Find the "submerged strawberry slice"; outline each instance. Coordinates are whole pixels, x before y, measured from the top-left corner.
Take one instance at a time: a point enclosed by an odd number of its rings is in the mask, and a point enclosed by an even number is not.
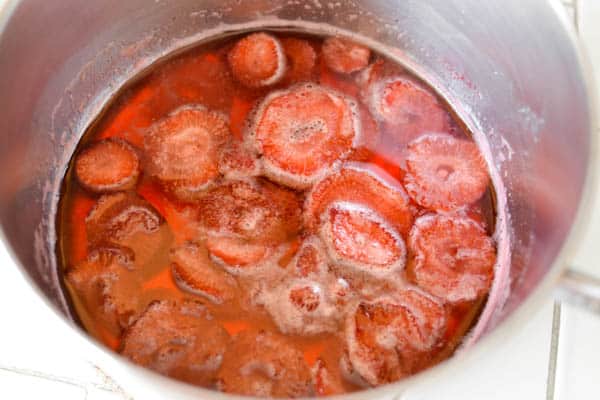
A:
[[[254,243],[235,236],[210,236],[207,241],[207,248],[211,256],[215,261],[223,266],[233,273],[239,273],[251,269],[270,255],[272,251],[271,247],[267,245],[259,243]]]
[[[268,332],[251,330],[242,332],[236,336],[233,344],[228,349],[223,358],[222,366],[219,372],[217,387],[224,392],[257,397],[284,397],[288,398],[307,397],[311,395],[311,378],[310,371],[304,360],[302,353],[283,336]]]
[[[327,272],[328,257],[325,248],[320,239],[316,236],[311,236],[303,241],[296,255],[292,261],[290,273],[295,276],[304,278],[311,277],[317,277],[321,276]]]
[[[206,250],[195,243],[187,243],[185,245],[171,249],[172,272],[176,282],[183,289],[207,298],[213,302],[219,304],[232,300],[236,296],[237,284],[234,278],[220,268],[214,265],[210,259]]]
[[[377,80],[370,85],[366,91],[366,101],[375,117],[386,125],[386,130],[398,144],[404,145],[423,134],[445,132],[449,129],[450,119],[449,115],[438,100],[435,95],[416,82],[406,77],[397,76],[392,78]]]
[[[441,134],[432,134],[421,137],[408,145],[407,172],[405,179],[405,187],[412,198],[421,206],[436,210],[452,210],[473,203],[481,198],[488,186],[490,180],[485,162],[475,143],[469,141],[457,139],[449,135]]]
[[[242,144],[238,142],[232,142],[221,152],[219,163],[219,172],[227,179],[241,179],[258,176],[260,174],[260,170],[258,161],[254,154]]]
[[[370,50],[366,47],[353,42],[349,40],[337,37],[330,37],[324,41],[322,49],[322,55],[328,67],[334,71],[339,73],[348,74],[362,70],[368,65],[371,54]]]
[[[312,45],[306,40],[291,37],[280,39],[288,62],[288,69],[284,79],[284,83],[290,84],[313,80],[314,77],[317,55]]]
[[[371,209],[353,203],[341,202],[334,202],[322,217],[323,223],[320,232],[322,238],[328,249],[329,255],[335,263],[344,267],[376,276],[387,276],[398,272],[404,268],[406,253],[404,241],[396,230]]]
[[[172,113],[166,118],[154,124],[147,133],[144,144],[147,161],[147,173],[162,183],[164,187],[182,200],[194,200],[219,174],[219,154],[230,138],[230,134],[226,118],[220,114],[208,110],[201,106],[180,108]]]
[[[141,289],[132,271],[129,270],[130,264],[130,255],[116,248],[101,248],[92,252],[88,258],[67,272],[66,279],[83,301],[86,311],[94,318],[98,320],[113,334],[117,335],[132,322],[140,311],[141,303],[138,295]]]
[[[240,83],[251,88],[267,86],[277,83],[283,77],[286,70],[286,58],[280,41],[275,37],[266,33],[261,32],[251,34],[238,41],[229,53],[228,58],[231,69],[234,76]]]
[[[314,231],[321,225],[323,213],[333,202],[342,201],[356,203],[371,208],[396,229],[401,235],[406,235],[412,226],[413,216],[408,196],[401,185],[396,180],[381,169],[372,165],[361,163],[346,163],[339,172],[330,175],[316,184],[307,197],[304,216],[306,225]]]
[[[123,337],[122,354],[136,364],[152,369],[159,373],[197,385],[206,386],[214,385],[217,372],[230,339],[226,331],[216,323],[206,308],[202,303],[190,300],[178,301],[163,301],[153,302],[140,317],[125,333]]]
[[[305,189],[324,176],[334,165],[339,160],[347,156],[360,137],[360,127],[356,104],[343,96],[317,85],[307,84],[289,90],[271,93],[261,104],[257,111],[253,127],[249,132],[249,139],[262,157],[264,172],[268,177],[279,183],[300,189]]]
[[[379,385],[395,381],[404,376],[413,373],[426,366],[436,345],[443,336],[447,317],[444,307],[435,299],[415,289],[406,289],[395,294],[393,298],[381,298],[372,302],[361,302],[353,314],[348,317],[346,325],[346,335],[349,359],[354,370],[371,385]]]
[[[298,196],[294,193],[264,180],[247,179],[226,181],[210,189],[199,198],[198,205],[200,225],[213,236],[230,235],[259,244],[272,244],[276,245],[286,241],[298,233],[301,227],[301,205]]]
[[[308,336],[327,332],[332,333],[338,331],[343,315],[343,305],[337,303],[337,293],[331,290],[329,284],[333,280],[333,276],[317,279],[287,278],[277,284],[260,295],[258,300],[272,317],[274,322],[282,333]]]
[[[410,234],[409,247],[414,256],[414,260],[410,266],[410,271],[418,285],[434,295],[452,302],[468,301],[484,295],[489,291],[493,277],[493,269],[496,257],[496,252],[494,243],[479,224],[467,218],[455,216],[430,215],[419,218]]]
[[[80,184],[87,189],[94,192],[113,192],[131,189],[136,185],[140,171],[140,167],[139,158],[136,150],[127,142],[121,139],[115,138],[101,140],[94,143],[79,153],[75,161],[75,174]]]

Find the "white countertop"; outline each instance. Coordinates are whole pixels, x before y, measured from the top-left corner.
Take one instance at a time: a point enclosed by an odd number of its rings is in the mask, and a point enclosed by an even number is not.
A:
[[[507,341],[504,347],[491,352],[483,362],[457,374],[453,383],[443,388],[443,392],[431,395],[431,399],[479,400],[484,399],[550,399],[563,400],[600,398],[600,318],[565,305],[556,305],[550,298],[522,330]],[[16,268],[12,268],[6,249],[0,244],[0,368],[0,399],[8,399],[121,400],[130,398],[109,378],[110,371],[101,371],[73,348],[73,334],[30,289]],[[596,82],[600,85],[600,0],[563,0],[565,7],[577,27],[582,40],[598,73]],[[600,196],[597,198],[588,232],[573,263],[577,268],[600,277],[600,266],[596,265],[600,232]],[[555,380],[548,379],[553,318],[556,322],[554,332],[559,328],[558,352]]]

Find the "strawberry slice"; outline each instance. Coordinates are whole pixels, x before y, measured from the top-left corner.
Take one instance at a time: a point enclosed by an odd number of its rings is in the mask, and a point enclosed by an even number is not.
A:
[[[203,386],[209,386],[214,385],[217,372],[221,364],[222,358],[230,341],[229,335],[222,327],[218,325],[202,303],[190,300],[174,301],[163,300],[152,303],[132,326],[128,328],[123,337],[121,354],[137,364],[151,369],[159,373],[190,383]]]
[[[133,321],[140,311],[140,300],[137,295],[141,290],[133,272],[129,270],[130,262],[130,255],[115,248],[100,248],[92,252],[86,260],[67,271],[66,279],[82,300],[86,311],[113,335],[117,335]]]
[[[173,275],[178,286],[187,291],[204,297],[217,304],[229,301],[235,298],[237,289],[237,283],[234,278],[224,271],[213,264],[208,255],[206,249],[201,247],[195,243],[189,243],[172,249],[170,253],[172,262],[171,266]]]
[[[409,269],[416,283],[421,287],[432,294],[451,302],[456,302],[473,300],[486,294],[489,290],[493,279],[494,265],[496,258],[496,251],[494,242],[477,222],[464,217],[441,215],[428,215],[418,219],[410,234],[409,247],[415,259],[409,264]]]
[[[365,101],[368,105],[374,117],[384,124],[387,132],[392,136],[397,144],[404,146],[409,142],[423,134],[430,133],[439,133],[448,132],[450,125],[450,116],[434,94],[429,91],[419,83],[403,75],[398,75],[393,77],[374,81],[367,87]]]
[[[256,179],[239,180],[225,181],[204,193],[198,201],[198,214],[200,223],[207,232],[214,236],[233,235],[250,242],[278,245],[292,238],[301,230],[301,207],[299,198],[296,194],[264,180]]]
[[[145,138],[144,144],[147,161],[147,173],[162,183],[163,186],[181,200],[192,201],[215,179],[219,176],[218,162],[220,152],[228,142],[231,136],[226,118],[220,114],[200,106],[190,107],[185,106],[175,111],[166,118],[152,125]]]
[[[485,162],[475,143],[469,141],[457,139],[449,135],[441,134],[432,134],[421,137],[408,145],[407,170],[404,182],[409,195],[421,206],[435,210],[445,211],[465,206],[475,202],[480,199],[488,187],[490,180]]]
[[[356,203],[370,208],[376,212],[402,235],[406,235],[412,226],[413,218],[413,212],[410,206],[410,201],[401,184],[380,168],[369,164],[353,162],[345,164],[340,171],[332,174],[316,184],[306,198],[304,216],[307,227],[314,231],[321,225],[321,218],[326,210],[333,202],[342,201]]]
[[[114,192],[131,189],[135,187],[140,173],[140,162],[136,149],[124,140],[117,138],[111,138],[96,142],[82,150],[75,159],[75,174],[80,184],[85,188],[93,192],[101,193]]]
[[[379,385],[395,381],[404,376],[416,372],[426,365],[440,340],[443,336],[447,318],[445,309],[437,300],[413,288],[397,292],[393,298],[380,298],[371,302],[361,302],[347,320],[346,327],[346,336],[349,359],[354,370],[371,385]]]
[[[331,259],[337,264],[349,269],[366,273],[378,277],[394,276],[404,268],[406,257],[406,251],[404,241],[396,230],[371,209],[353,203],[343,202],[335,202],[327,210],[322,218],[323,224],[320,230],[321,237],[326,245]]]
[[[348,74],[362,70],[368,65],[371,54],[370,50],[366,47],[353,42],[349,40],[337,37],[330,37],[324,41],[322,49],[322,55],[328,67],[337,73]]]
[[[307,397],[311,395],[311,378],[310,371],[304,360],[302,352],[298,349],[283,336],[264,331],[249,330],[239,333],[232,344],[225,353],[220,371],[219,371],[217,387],[223,392],[249,396],[264,397],[284,397],[288,398]]]
[[[306,189],[332,169],[337,162],[347,156],[353,147],[360,139],[360,124],[357,104],[346,97],[335,92],[313,84],[306,84],[284,91],[273,92],[260,104],[257,110],[253,126],[248,133],[248,139],[261,156],[264,172],[269,178],[284,185],[299,189]]]
[[[287,55],[288,69],[283,79],[284,84],[291,84],[313,80],[315,77],[315,69],[317,57],[317,53],[311,43],[306,40],[290,37],[280,39],[283,47],[286,57]]]
[[[282,79],[286,70],[286,58],[280,40],[269,34],[262,32],[248,35],[237,42],[228,55],[229,64],[235,78],[244,85],[251,88],[255,88],[273,85]]]

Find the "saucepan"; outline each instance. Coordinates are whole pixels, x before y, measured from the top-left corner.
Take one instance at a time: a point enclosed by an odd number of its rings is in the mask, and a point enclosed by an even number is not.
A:
[[[593,308],[599,304],[597,282],[567,270],[569,257],[589,210],[595,142],[592,93],[580,52],[558,1],[538,0],[185,0],[55,0],[8,0],[0,13],[0,221],[4,242],[13,255],[13,263],[2,267],[21,269],[35,291],[49,303],[59,318],[72,325],[73,343],[80,343],[87,356],[106,368],[126,391],[139,398],[228,398],[233,397],[181,384],[137,367],[92,341],[73,323],[57,271],[55,220],[62,176],[75,147],[86,127],[124,83],[162,57],[197,42],[242,29],[301,29],[319,33],[350,35],[398,60],[435,86],[469,127],[488,159],[497,193],[499,260],[494,286],[477,325],[452,359],[401,382],[344,397],[353,398],[364,396],[399,398],[428,381],[441,387],[479,354],[492,351],[522,327],[528,316],[560,286],[570,299]]]

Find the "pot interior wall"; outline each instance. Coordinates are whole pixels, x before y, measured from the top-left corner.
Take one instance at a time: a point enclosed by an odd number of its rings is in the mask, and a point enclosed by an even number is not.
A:
[[[570,230],[580,200],[588,164],[590,122],[588,97],[577,54],[557,14],[545,1],[415,0],[393,1],[294,1],[264,0],[254,1],[190,0],[150,2],[143,0],[99,0],[83,3],[78,0],[25,0],[9,4],[12,11],[0,35],[0,208],[0,221],[6,240],[22,268],[49,299],[65,313],[54,254],[54,221],[60,181],[69,159],[85,127],[120,86],[155,59],[179,47],[226,30],[235,29],[236,24],[295,26],[302,20],[356,33],[385,46],[434,85],[457,109],[489,154],[500,196],[499,201],[504,217],[503,237],[510,246],[503,266],[510,267],[510,299],[503,303],[501,287],[486,321],[493,326],[522,301],[549,269]]]

